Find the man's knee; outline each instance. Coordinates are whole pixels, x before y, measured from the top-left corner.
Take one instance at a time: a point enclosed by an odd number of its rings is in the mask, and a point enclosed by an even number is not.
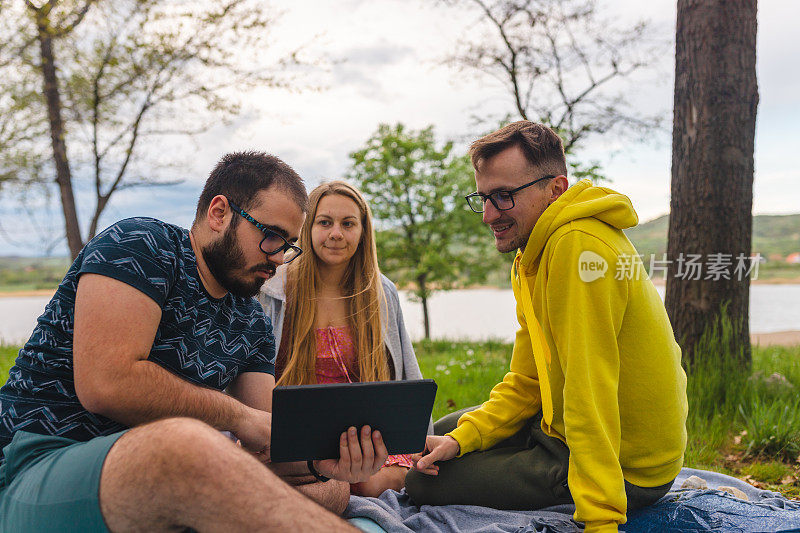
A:
[[[189,479],[195,471],[198,475],[213,475],[215,461],[230,453],[240,453],[236,446],[220,432],[201,421],[189,418],[171,418],[150,423],[130,430],[118,440],[109,452],[104,470],[115,467],[118,459],[122,460],[130,472],[141,466],[147,468],[141,473],[151,477],[169,477],[176,473]]]
[[[100,476],[100,504],[102,515],[111,529],[125,530],[135,526],[143,530],[162,528],[167,518],[174,519],[186,511],[186,503],[209,487],[217,487],[228,476],[236,455],[245,453],[217,430],[200,421],[186,418],[172,418],[151,423],[131,429],[116,441],[107,454]]]
[[[194,441],[211,446],[215,446],[225,443],[232,442],[219,431],[204,422],[193,418],[177,417],[156,421],[133,429],[130,433],[142,433],[141,437],[158,441],[162,444],[169,445],[181,445],[185,443]]]

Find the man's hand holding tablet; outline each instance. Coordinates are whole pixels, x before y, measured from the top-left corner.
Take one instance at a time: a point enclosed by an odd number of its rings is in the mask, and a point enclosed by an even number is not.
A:
[[[381,468],[389,455],[379,431],[370,431],[370,426],[364,426],[361,430],[360,441],[355,427],[350,427],[347,432],[342,433],[339,444],[340,456],[339,460],[333,459],[317,460],[312,462],[318,473],[326,477],[350,483],[358,483],[365,482]]]
[[[310,466],[304,461],[276,463],[271,461],[268,465],[273,472],[283,477],[292,478],[299,480],[289,484],[307,483],[310,476],[328,478],[351,483],[360,483],[367,480],[382,467],[388,456],[388,452],[379,431],[370,431],[369,427],[365,425],[362,429],[360,439],[354,426],[350,428],[340,436],[340,457],[336,459],[314,460]],[[312,467],[316,472],[310,471]]]

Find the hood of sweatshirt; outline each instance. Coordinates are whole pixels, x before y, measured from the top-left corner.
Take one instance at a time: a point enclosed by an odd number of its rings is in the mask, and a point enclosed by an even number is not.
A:
[[[567,189],[557,200],[547,207],[534,226],[521,259],[522,265],[529,266],[538,259],[551,235],[562,226],[578,219],[592,217],[620,230],[638,225],[638,217],[628,197],[608,188],[595,186],[587,178]]]

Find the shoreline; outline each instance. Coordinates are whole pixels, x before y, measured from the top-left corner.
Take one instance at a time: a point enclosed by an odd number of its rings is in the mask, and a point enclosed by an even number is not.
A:
[[[800,346],[800,330],[786,330],[788,331],[783,331],[767,333],[753,333],[750,335],[751,343],[754,346],[766,347],[771,346],[780,346],[785,347]]]
[[[751,286],[754,285],[800,285],[800,278],[772,278],[774,279],[758,280],[760,279],[750,281]],[[666,280],[659,278],[654,280],[651,280],[654,285],[659,286],[666,286]]]
[[[51,296],[55,294],[56,289],[54,288],[52,289],[21,290],[9,291],[0,291],[0,298],[11,298],[26,297],[47,296]]]

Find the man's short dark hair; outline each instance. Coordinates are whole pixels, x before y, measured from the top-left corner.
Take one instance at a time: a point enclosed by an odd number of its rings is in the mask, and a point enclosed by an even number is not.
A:
[[[541,170],[546,174],[567,176],[567,171],[563,146],[560,137],[549,127],[529,121],[524,120],[512,123],[473,142],[469,149],[469,153],[473,166],[477,171],[479,165],[486,160],[513,146],[520,146],[528,162]]]
[[[195,222],[203,218],[213,198],[218,195],[224,195],[232,202],[246,211],[255,206],[257,193],[276,185],[291,196],[305,214],[308,208],[308,197],[302,178],[287,164],[277,157],[259,151],[245,151],[226,154],[217,164],[209,176],[198,201]],[[238,222],[238,217],[233,217],[234,225]]]

